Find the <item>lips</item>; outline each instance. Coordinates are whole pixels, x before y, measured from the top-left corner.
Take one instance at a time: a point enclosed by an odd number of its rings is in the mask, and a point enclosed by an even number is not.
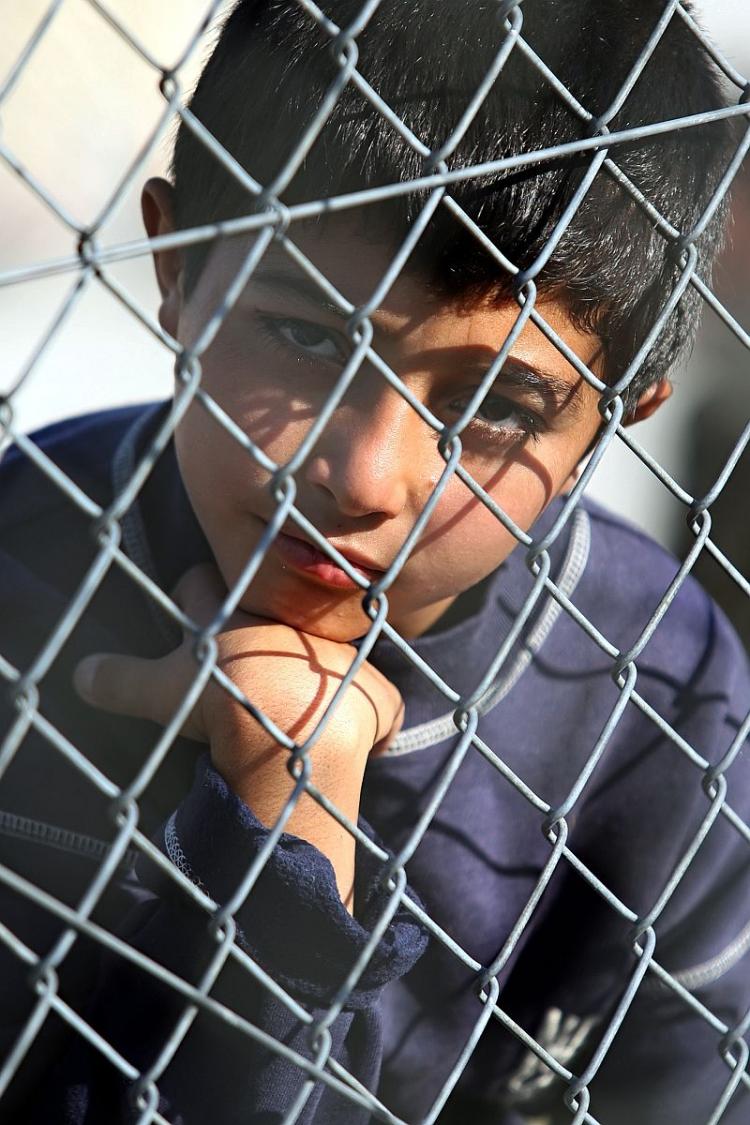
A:
[[[307,541],[284,532],[279,532],[273,543],[273,547],[283,563],[291,568],[304,573],[327,585],[342,589],[360,589],[359,585],[340,567],[330,558]],[[381,568],[374,567],[369,559],[358,552],[348,549],[343,550],[334,544],[332,544],[368,582],[376,581],[384,572]]]

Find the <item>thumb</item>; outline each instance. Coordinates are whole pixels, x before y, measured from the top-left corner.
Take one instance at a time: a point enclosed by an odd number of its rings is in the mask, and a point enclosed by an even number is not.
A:
[[[125,655],[96,654],[86,657],[76,666],[73,677],[74,686],[79,695],[87,702],[98,708],[122,715],[159,721],[155,707],[154,690],[156,661]]]

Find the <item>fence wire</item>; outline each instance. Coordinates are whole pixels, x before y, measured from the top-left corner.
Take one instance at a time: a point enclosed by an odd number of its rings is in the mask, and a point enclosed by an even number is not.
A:
[[[104,3],[87,2],[150,70],[165,102],[160,119],[92,222],[82,223],[0,138],[0,159],[68,230],[74,252],[0,272],[0,286],[15,286],[56,274],[70,278],[69,291],[0,404],[3,433],[82,514],[96,545],[95,555],[62,616],[28,666],[18,668],[0,653],[0,669],[15,715],[0,747],[0,778],[23,753],[26,737],[34,731],[77,771],[84,783],[106,800],[116,835],[98,857],[97,872],[73,907],[6,865],[0,865],[0,882],[60,922],[61,933],[43,957],[0,921],[0,941],[13,954],[35,1000],[21,1033],[0,1065],[0,1102],[52,1014],[99,1052],[131,1085],[139,1125],[167,1120],[158,1110],[159,1082],[200,1012],[296,1066],[306,1080],[282,1120],[296,1122],[317,1083],[323,1083],[382,1122],[406,1125],[372,1089],[367,1089],[333,1056],[331,1030],[397,909],[407,910],[476,980],[476,1021],[456,1061],[446,1072],[423,1125],[437,1120],[491,1020],[503,1025],[565,1090],[562,1100],[570,1121],[604,1125],[589,1091],[643,982],[652,980],[714,1031],[727,1082],[705,1125],[719,1123],[740,1084],[747,1086],[749,1012],[732,1027],[690,990],[690,982],[660,964],[658,938],[660,917],[720,817],[750,846],[750,827],[735,809],[726,775],[750,732],[750,710],[720,760],[712,765],[638,691],[639,658],[701,555],[709,553],[743,593],[750,596],[749,580],[712,537],[712,509],[748,445],[750,422],[742,429],[718,476],[704,495],[693,495],[625,430],[623,397],[687,288],[692,288],[746,349],[750,337],[698,271],[697,242],[728,190],[750,145],[749,81],[720,54],[679,0],[664,4],[648,40],[611,105],[595,118],[524,40],[522,0],[497,2],[498,44],[494,59],[455,127],[437,150],[425,145],[358,71],[358,38],[381,2],[366,0],[355,22],[343,28],[311,0],[295,0],[331,41],[339,73],[273,183],[261,184],[212,136],[188,108],[180,74],[222,5],[213,3],[176,64],[167,68]],[[85,493],[14,421],[18,398],[88,288],[103,286],[174,358],[179,385],[173,404],[141,458],[120,464],[118,493],[107,508]],[[231,892],[218,901],[166,857],[139,828],[139,804],[210,678],[241,702],[288,752],[293,788],[266,844]],[[280,529],[290,521],[360,587],[370,627],[324,714],[304,742],[297,743],[247,699],[217,663],[217,640]],[[367,943],[323,1013],[314,1015],[247,953],[237,938],[236,915],[252,892],[303,793],[309,795],[385,865],[388,901]],[[108,575],[119,570],[159,612],[169,637],[181,629],[194,637],[195,675],[192,685],[135,777],[125,787],[108,777],[45,716],[44,680]],[[201,359],[271,244],[281,249],[343,315],[352,351],[326,403],[289,463],[277,464],[236,424],[201,384]],[[196,401],[270,479],[268,490],[275,508],[266,530],[210,625],[198,624],[155,582],[131,537],[132,508],[189,406]],[[437,435],[444,470],[387,572],[371,583],[296,507],[296,477],[364,363],[372,366]],[[338,809],[317,786],[310,753],[379,637],[386,637],[445,700],[457,738],[420,818],[396,855],[390,855]],[[372,319],[436,212],[449,211],[512,280],[519,313],[512,330],[458,420],[448,426],[433,414],[375,349]],[[468,695],[446,683],[388,621],[389,592],[452,478],[457,477],[516,538],[533,581],[510,631]],[[527,323],[533,323],[599,394],[604,423],[589,461],[547,531],[540,537],[518,526],[471,474],[461,460],[461,436]],[[549,845],[548,859],[493,963],[480,964],[406,892],[408,866],[468,753],[478,753],[533,810]],[[616,385],[604,384],[547,322],[537,299],[537,279],[598,175],[612,178],[645,214],[678,264],[679,275],[647,338]],[[635,642],[623,652],[576,605],[569,590],[552,576],[549,550],[577,518],[578,504],[609,445],[622,441],[684,509],[695,542]],[[564,800],[553,805],[481,738],[477,724],[518,640],[544,598],[579,627],[607,658],[617,697],[606,724]],[[637,708],[690,766],[706,801],[703,819],[684,844],[658,900],[643,914],[618,897],[577,853],[570,840],[570,822],[627,705]],[[500,979],[557,870],[566,866],[578,873],[609,910],[630,926],[634,966],[614,1011],[606,1015],[586,1066],[576,1072],[504,1009]],[[107,244],[99,239],[176,115],[248,194],[247,215],[151,238]],[[59,985],[60,968],[81,936],[134,966],[184,999],[185,1007],[147,1071],[130,1062],[69,1003]],[[352,86],[424,162],[418,178],[285,206],[280,199],[348,86]],[[94,919],[96,908],[125,863],[145,855],[179,892],[203,912],[215,951],[194,984],[161,965]],[[491,242],[450,193],[462,181],[586,155],[587,170],[540,255],[522,270]],[[178,249],[251,233],[258,237],[189,350],[172,337],[111,273],[111,266],[162,250]],[[677,230],[617,164],[621,146],[731,118],[741,121],[736,152],[693,229]],[[452,168],[449,161],[513,52],[520,52],[588,129],[581,139],[503,156],[483,165]],[[354,306],[295,243],[295,225],[318,216],[357,211],[410,193],[420,196],[422,208],[366,305]],[[671,22],[683,21],[737,93],[735,104],[632,128],[609,129]],[[307,1028],[310,1058],[279,1041],[214,995],[217,978],[229,963],[250,976]],[[65,1],[51,3],[0,88],[0,111],[33,59]],[[424,746],[446,735],[427,733]],[[22,834],[23,816],[10,826]]]

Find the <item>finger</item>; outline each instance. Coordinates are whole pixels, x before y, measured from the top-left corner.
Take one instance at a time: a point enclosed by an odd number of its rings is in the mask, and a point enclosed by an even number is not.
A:
[[[186,571],[178,581],[171,595],[179,606],[201,627],[208,625],[213,619],[227,595],[227,590],[217,566],[211,564],[199,564]]]
[[[74,686],[81,697],[93,706],[113,713],[164,722],[164,718],[157,713],[162,708],[156,706],[155,690],[160,678],[154,673],[159,662],[130,656],[97,654],[86,658],[79,663],[74,672]]]

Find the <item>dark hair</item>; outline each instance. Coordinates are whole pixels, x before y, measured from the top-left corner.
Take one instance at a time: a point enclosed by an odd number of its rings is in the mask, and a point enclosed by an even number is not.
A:
[[[260,183],[270,183],[297,142],[337,72],[330,39],[294,0],[240,0],[227,18],[189,104],[194,115]],[[596,332],[603,344],[605,377],[612,383],[624,372],[674,288],[678,274],[674,250],[620,184],[602,169],[538,278],[539,293],[564,296],[578,325]],[[438,149],[455,126],[502,42],[502,6],[495,0],[384,0],[357,39],[359,71],[429,149]],[[604,113],[622,86],[664,8],[652,0],[529,0],[524,11],[523,37],[580,102],[595,116]],[[420,176],[425,162],[349,83],[313,147],[281,197],[288,204]],[[450,193],[495,244],[522,270],[538,257],[593,157],[591,153],[450,185]],[[448,165],[460,167],[581,138],[588,129],[516,46]],[[726,120],[616,147],[611,154],[621,169],[680,232],[689,233],[706,205],[731,155],[734,131]],[[611,126],[612,130],[686,115],[725,105],[717,72],[701,42],[676,14]],[[448,293],[509,295],[513,284],[485,249],[445,208],[438,208],[410,264]],[[176,225],[182,228],[252,212],[253,199],[181,121],[172,161]],[[694,340],[701,300],[689,286],[626,394],[626,409],[653,382],[663,377]],[[366,208],[363,219],[395,242],[424,206],[424,191]],[[706,277],[721,239],[726,208],[722,204],[698,243],[700,268]],[[361,10],[362,0],[329,0],[324,10],[344,28]],[[186,285],[191,288],[206,257],[206,245],[186,250]]]

